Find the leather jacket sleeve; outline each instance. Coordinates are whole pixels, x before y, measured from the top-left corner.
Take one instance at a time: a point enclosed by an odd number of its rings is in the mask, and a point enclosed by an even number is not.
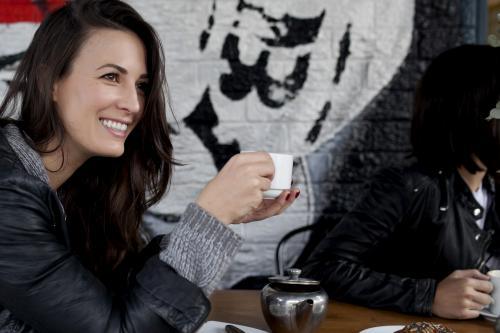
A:
[[[21,320],[32,326],[35,331],[44,332],[149,332],[193,332],[203,323],[210,310],[209,301],[198,287],[177,274],[171,267],[159,260],[157,255],[151,256],[132,280],[126,295],[114,295],[70,253],[57,231],[60,217],[53,216],[58,210],[52,208],[59,203],[54,192],[46,186],[36,185],[31,181],[18,177],[0,181],[0,304]]]
[[[417,279],[374,270],[366,264],[366,259],[377,245],[382,243],[390,237],[397,225],[404,222],[404,218],[413,203],[413,190],[400,172],[391,169],[387,169],[377,175],[374,179],[366,195],[360,200],[352,211],[345,215],[336,227],[323,239],[307,261],[303,270],[303,275],[320,280],[330,297],[340,300],[377,308],[384,308],[409,313],[430,315],[435,291],[436,280],[430,279]]]

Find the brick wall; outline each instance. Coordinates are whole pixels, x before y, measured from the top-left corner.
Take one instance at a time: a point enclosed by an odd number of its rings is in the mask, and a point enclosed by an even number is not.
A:
[[[221,286],[227,288],[247,275],[274,274],[274,251],[278,240],[291,229],[318,221],[330,223],[350,208],[363,190],[363,184],[379,167],[400,162],[409,152],[408,132],[414,86],[431,58],[446,48],[476,40],[478,10],[484,0],[355,0],[129,0],[156,28],[164,43],[173,116],[169,111],[169,119],[176,133],[173,137],[176,158],[186,165],[176,168],[171,190],[164,200],[145,216],[148,226],[155,232],[168,232],[175,224],[187,203],[195,199],[197,194],[231,155],[241,150],[263,150],[295,154],[294,183],[302,189],[301,197],[286,214],[258,223],[232,227],[247,240],[226,275]],[[15,67],[15,56],[25,49],[37,23],[0,24],[0,95]],[[285,249],[285,258],[289,264],[300,252],[308,235],[303,234],[292,239]]]

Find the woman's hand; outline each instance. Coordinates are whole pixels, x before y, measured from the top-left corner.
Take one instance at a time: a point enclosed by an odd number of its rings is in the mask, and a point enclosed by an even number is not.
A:
[[[492,302],[492,298],[489,294],[493,288],[492,283],[488,281],[490,276],[481,273],[479,270],[472,269],[470,270],[456,270],[440,282],[437,286],[434,301],[432,307],[432,313],[440,317],[454,319],[468,319],[478,317],[481,310]]]
[[[259,207],[252,212],[246,216],[239,222],[234,223],[245,223],[262,220],[272,216],[279,215],[289,207],[295,200],[300,195],[300,189],[295,188],[288,191],[283,191],[280,196],[272,200],[268,199],[262,201]]]
[[[233,156],[226,164],[215,178],[210,181],[197,198],[196,203],[202,208],[225,224],[242,223],[260,220],[279,214],[292,204],[300,192],[296,189],[285,191],[277,198],[273,200],[263,200],[263,192],[269,189],[274,173],[274,165],[270,156],[264,152],[250,152]]]

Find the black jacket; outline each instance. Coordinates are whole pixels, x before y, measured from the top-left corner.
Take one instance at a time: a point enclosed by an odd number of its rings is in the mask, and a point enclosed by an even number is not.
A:
[[[495,209],[493,180],[486,176],[483,184],[493,199],[487,211],[482,210],[458,172],[428,174],[417,166],[413,165],[408,167],[385,169],[376,175],[367,193],[357,204],[321,242],[311,255],[304,267],[304,275],[320,280],[330,297],[371,307],[392,309],[403,312],[430,315],[437,283],[455,270],[477,268],[482,247],[490,240],[489,252],[498,256],[500,244],[499,220]],[[486,214],[484,231],[476,225],[475,220],[482,214]]]
[[[26,323],[38,332],[93,332],[193,332],[202,324],[209,312],[210,305],[200,288],[177,274],[171,267],[159,260],[157,253],[159,249],[153,242],[146,248],[150,255],[144,255],[144,262],[136,263],[140,270],[129,279],[128,289],[120,294],[108,290],[72,253],[64,213],[56,194],[48,185],[28,174],[0,130],[0,313],[4,308],[11,312],[12,316]]]

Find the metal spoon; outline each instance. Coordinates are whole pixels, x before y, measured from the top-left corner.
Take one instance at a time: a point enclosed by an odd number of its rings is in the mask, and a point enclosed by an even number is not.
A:
[[[229,324],[225,326],[225,331],[228,333],[245,333],[244,331],[237,327],[233,325]]]

